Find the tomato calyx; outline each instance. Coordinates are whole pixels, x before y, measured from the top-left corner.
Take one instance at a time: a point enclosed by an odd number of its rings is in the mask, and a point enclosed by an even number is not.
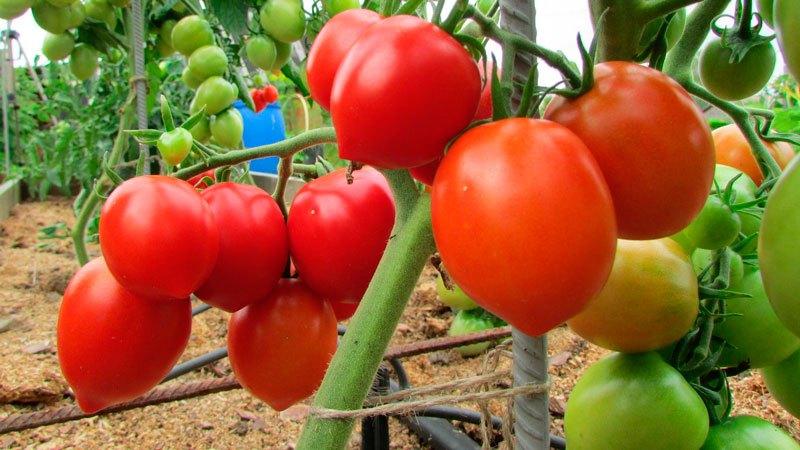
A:
[[[737,2],[736,11],[734,16],[723,14],[714,19],[711,25],[712,31],[721,38],[721,43],[722,47],[731,51],[729,63],[740,63],[751,49],[758,46],[769,44],[776,36],[764,36],[759,34],[763,24],[763,20],[759,13],[752,12],[752,4],[749,0],[742,2]],[[734,20],[734,24],[732,28],[723,28],[718,24],[719,20],[725,18]],[[755,18],[755,25],[751,25]]]

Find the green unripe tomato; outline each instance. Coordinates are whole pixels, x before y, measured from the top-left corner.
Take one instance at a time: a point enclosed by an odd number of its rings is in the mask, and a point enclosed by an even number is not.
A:
[[[267,0],[260,12],[260,22],[266,33],[277,40],[286,43],[290,43],[298,40],[302,38],[305,32],[306,25],[301,3],[299,0]]]
[[[93,76],[98,67],[98,59],[99,55],[96,49],[86,44],[81,43],[76,45],[70,55],[70,59],[69,63],[71,71],[76,78],[82,81],[89,79]]]
[[[80,2],[76,2],[67,8],[68,25],[68,29],[76,28],[83,24],[86,17],[85,6]]]
[[[279,41],[274,41],[276,49],[276,57],[275,62],[272,68],[272,71],[278,71],[289,61],[291,54],[291,44],[284,43]]]
[[[700,77],[703,85],[720,98],[728,100],[740,100],[756,94],[768,83],[773,73],[777,59],[776,53],[770,42],[764,43],[751,48],[740,62],[731,62],[732,51],[722,46],[722,39],[714,39],[702,51],[699,58]]]
[[[7,20],[10,20],[22,16],[31,6],[34,0],[0,0],[0,18]]]
[[[441,302],[453,309],[458,310],[470,310],[478,307],[478,305],[462,290],[457,286],[454,286],[454,290],[448,290],[444,284],[441,276],[436,278],[436,289]]]
[[[277,51],[275,43],[269,37],[263,36],[254,36],[247,40],[245,47],[246,55],[252,64],[263,70],[271,70],[276,61]]]
[[[191,15],[183,18],[175,24],[171,36],[173,48],[185,56],[189,57],[195,50],[201,47],[214,44],[214,36],[210,25],[207,21],[196,15]]]
[[[205,117],[189,130],[193,137],[195,141],[203,143],[207,142],[211,136],[210,123],[209,119]]]
[[[123,57],[123,53],[118,49],[113,47],[108,49],[107,56],[107,60],[112,63],[117,63],[121,61]]]
[[[228,60],[224,51],[219,47],[215,45],[209,45],[196,49],[188,59],[188,68],[199,77],[204,80],[213,76],[221,76],[226,72],[228,64]]]
[[[108,27],[113,29],[116,24],[116,15],[113,7],[109,4],[107,0],[88,0],[85,4],[85,12],[88,17],[98,21],[106,23]]]
[[[156,40],[156,49],[158,53],[161,58],[166,58],[170,56],[175,53],[175,49],[166,42],[159,37]]]
[[[686,254],[687,256],[692,254],[695,250],[697,248],[693,241],[687,236],[685,229],[673,235],[668,237],[680,245]]]
[[[159,38],[165,42],[171,47],[173,46],[172,39],[172,32],[177,22],[174,20],[170,19],[163,22],[158,32]]]
[[[724,251],[730,253],[730,273],[729,277],[730,285],[736,285],[740,283],[745,273],[745,267],[741,256],[727,247]],[[691,259],[695,273],[700,274],[704,269],[710,265],[714,257],[715,250],[698,249],[692,254]]]
[[[686,236],[699,248],[714,250],[721,248],[734,242],[738,236],[741,229],[741,220],[717,195],[711,195],[698,215],[685,229]]]
[[[267,84],[268,80],[266,75],[263,72],[259,71],[252,77],[253,83],[255,87],[263,87]]]
[[[230,106],[237,99],[237,89],[233,84],[218,76],[214,76],[203,81],[197,89],[195,96],[190,107],[190,112],[193,114],[205,107],[206,114],[211,115],[217,114]]]
[[[721,164],[716,164],[714,179],[719,187],[721,193],[724,192],[731,180],[738,176],[732,187],[735,194],[734,203],[745,203],[755,200],[755,195],[757,186],[747,174],[735,168]]]
[[[332,17],[341,12],[351,9],[355,9],[360,8],[360,4],[359,0],[323,0],[323,6],[328,14],[328,15]]]
[[[180,164],[188,155],[192,147],[193,137],[189,131],[183,128],[179,127],[171,131],[162,133],[157,142],[157,146],[162,157],[167,163],[173,166]]]
[[[203,78],[196,74],[187,66],[184,69],[181,76],[182,81],[191,89],[197,89],[204,80]]]
[[[800,378],[800,351],[797,351],[789,357],[776,365],[768,367],[762,369],[762,374],[766,385],[769,391],[785,410],[794,416],[800,418],[800,390],[797,383]]]
[[[766,420],[751,416],[735,416],[711,427],[706,440],[700,450],[800,450],[800,445],[790,435],[780,428]]]
[[[71,13],[69,8],[61,8],[54,6],[46,1],[42,0],[38,0],[31,8],[35,22],[43,29],[54,34],[60,34],[65,32],[70,26],[72,18]]]
[[[456,336],[489,330],[506,324],[480,308],[466,310],[461,310],[455,316],[448,331],[448,336]],[[484,352],[491,344],[491,342],[481,342],[479,343],[456,347],[456,349],[463,357],[475,356]]]
[[[73,37],[70,33],[54,34],[48,33],[43,42],[42,49],[42,53],[51,61],[57,61],[62,60],[69,56],[74,48],[75,42]]]
[[[240,148],[243,134],[243,120],[239,111],[235,108],[231,107],[219,114],[211,118],[210,125],[211,134],[214,139],[220,146],[231,149]]]
[[[45,0],[47,1],[51,4],[57,7],[67,7],[75,3],[78,0]]]

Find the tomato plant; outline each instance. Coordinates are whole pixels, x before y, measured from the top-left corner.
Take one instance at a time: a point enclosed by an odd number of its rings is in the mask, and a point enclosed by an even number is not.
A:
[[[481,82],[477,67],[467,51],[454,39],[435,25],[413,16],[393,16],[367,28],[349,51],[337,70],[331,95],[331,116],[336,129],[340,157],[382,168],[410,168],[428,163],[441,156],[448,141],[469,124],[476,110],[480,96]],[[407,133],[417,123],[429,123],[433,126],[417,127],[415,133]],[[379,102],[373,101],[377,95],[384,100]]]
[[[573,389],[568,402],[564,419],[565,435],[572,450],[605,448],[626,449],[643,449],[686,450],[700,448],[708,433],[708,422],[703,402],[680,373],[661,360],[657,354],[651,352],[638,354],[614,354],[594,364],[585,371]]]
[[[395,219],[395,206],[388,183],[378,171],[368,166],[353,173],[353,184],[348,184],[344,169],[339,169],[304,185],[297,194],[291,205],[288,221],[289,240],[292,258],[300,276],[309,287],[323,297],[340,301],[359,301],[365,292],[386,247]]]
[[[574,100],[555,99],[545,117],[560,123],[576,133],[593,153],[611,190],[620,237],[628,239],[653,239],[671,235],[685,227],[701,209],[706,200],[714,173],[714,148],[709,129],[701,112],[683,88],[664,74],[649,68],[625,62],[606,62],[595,67],[595,85],[589,92]]]
[[[219,232],[210,208],[189,184],[170,177],[153,175],[133,178],[123,183],[114,190],[102,208],[100,219],[100,244],[109,269],[121,285],[135,294],[147,297],[185,299],[206,281],[214,266],[219,250]]]
[[[280,279],[288,260],[288,240],[285,222],[276,202],[262,190],[256,187],[228,182],[222,182],[203,190],[202,197],[209,205],[219,229],[219,253],[213,269],[205,282],[194,293],[205,302],[229,312],[234,312],[265,297],[274,287]]]
[[[236,378],[248,391],[268,404],[275,410],[283,410],[312,394],[320,384],[331,357],[336,349],[337,337],[336,319],[330,305],[311,291],[298,279],[282,279],[268,296],[238,311],[231,316],[228,326],[228,340],[229,358]]]
[[[433,184],[431,214],[435,240],[445,266],[456,283],[482,307],[531,335],[539,335],[578,313],[603,286],[613,263],[616,238],[616,229],[610,195],[596,161],[583,143],[565,127],[547,121],[526,119],[509,119],[472,128],[455,141],[443,160]],[[566,239],[581,252],[565,252],[560,246]],[[517,179],[512,189],[506,183],[522,170],[527,177]],[[496,267],[506,267],[502,274],[496,272]]]
[[[188,297],[169,301],[159,301],[133,294],[122,287],[111,274],[102,258],[97,258],[80,269],[69,282],[60,307],[57,328],[58,355],[62,373],[74,391],[79,406],[85,413],[93,413],[112,405],[131,400],[145,393],[161,381],[177,361],[188,342],[191,325],[191,307]]]
[[[700,450],[727,450],[735,448],[757,450],[799,450],[800,446],[792,437],[778,427],[763,419],[751,416],[737,416],[711,427],[706,440]]]
[[[654,241],[633,241],[619,240],[613,267],[605,285],[582,312],[568,321],[570,328],[588,341],[612,350],[635,353],[658,349],[678,340],[692,327],[697,316],[699,302],[696,277],[689,259],[679,245],[668,238]]]

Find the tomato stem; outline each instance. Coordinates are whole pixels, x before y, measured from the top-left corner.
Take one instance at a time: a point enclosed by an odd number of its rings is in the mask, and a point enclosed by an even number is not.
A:
[[[273,193],[273,197],[278,204],[279,208],[285,219],[288,217],[288,213],[285,198],[285,192],[288,181],[293,172],[293,167],[292,163],[293,155],[281,157],[278,172],[278,178],[275,189]]]
[[[426,194],[421,195],[406,171],[386,171],[386,175],[394,192],[397,206],[397,219],[390,241],[373,278],[335,354],[313,403],[317,407],[350,410],[361,408],[392,335],[424,265],[435,247],[432,234],[430,218],[430,197]],[[354,420],[320,419],[311,415],[307,421],[297,445],[297,449],[342,449],[346,447],[354,424]]]

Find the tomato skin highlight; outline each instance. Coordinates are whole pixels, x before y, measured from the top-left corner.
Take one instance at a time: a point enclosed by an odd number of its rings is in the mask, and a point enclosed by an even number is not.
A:
[[[195,294],[206,303],[229,312],[234,312],[264,297],[275,287],[281,276],[288,260],[288,241],[286,225],[278,205],[272,197],[257,187],[229,182],[214,184],[202,192],[202,197],[209,205],[219,229],[220,237],[220,250],[213,270],[203,285],[196,290]]]
[[[157,175],[135,177],[125,181],[113,191],[101,210],[99,228],[100,245],[109,269],[121,285],[135,294],[151,298],[184,299],[202,285],[214,267],[219,249],[219,232],[211,210],[196,191],[186,182],[175,178]]]
[[[782,175],[773,189],[766,205],[759,235],[758,255],[765,289],[773,310],[784,325],[797,336],[800,336],[800,302],[798,302],[798,290],[800,286],[800,246],[797,239],[797,233],[800,228],[800,213],[797,208],[800,201],[800,159],[796,159]]]
[[[326,110],[330,110],[330,98],[335,76],[343,60],[356,41],[367,28],[381,20],[381,16],[376,12],[365,9],[352,9],[337,14],[327,22],[315,39],[309,53],[307,64],[308,84],[312,98]]]
[[[745,173],[756,185],[760,186],[764,179],[763,173],[758,165],[751,148],[742,132],[734,123],[715,129],[712,134],[714,140],[717,163],[735,168]],[[781,168],[785,168],[796,154],[789,143],[779,142],[764,142],[767,149]]]
[[[312,290],[327,299],[356,302],[360,301],[374,273],[386,247],[395,219],[395,205],[388,183],[378,171],[369,166],[353,172],[354,182],[348,186],[344,169],[337,170],[305,184],[298,192],[291,206],[288,221],[290,252],[300,276]]]
[[[432,222],[434,238],[445,266],[456,284],[471,298],[485,309],[530,335],[540,335],[580,312],[605,283],[613,263],[617,235],[610,195],[597,163],[580,139],[564,127],[550,121],[527,119],[507,119],[472,128],[454,142],[442,162],[432,188]],[[581,250],[577,252],[564,252],[564,245]]]
[[[75,392],[77,401],[82,411],[90,413],[133,399],[145,393],[158,384],[175,364],[188,343],[191,325],[191,305],[188,298],[169,301],[156,301],[138,296],[124,289],[109,272],[102,258],[96,258],[80,269],[70,281],[61,303],[57,328],[58,356],[62,373]]]
[[[299,279],[282,279],[267,297],[238,311],[231,316],[228,327],[229,360],[237,379],[250,393],[269,404],[274,409],[280,411],[311,395],[320,384],[337,345],[337,322],[333,311],[328,303],[316,295]]]
[[[350,50],[336,73],[331,98],[331,116],[336,129],[340,158],[357,161],[380,168],[411,168],[431,162],[441,156],[447,143],[470,123],[477,107],[481,89],[481,83],[477,66],[466,50],[452,37],[434,25],[417,17],[400,15],[391,17],[369,27],[359,38]]]
[[[788,434],[778,427],[763,419],[751,416],[736,416],[710,428],[707,439],[700,450],[800,450],[800,445]]]
[[[658,349],[678,340],[691,328],[698,314],[699,302],[696,277],[691,262],[680,245],[668,238],[651,241],[633,241],[619,240],[613,268],[607,282],[599,294],[590,301],[586,309],[568,321],[570,328],[586,340],[608,349],[630,353],[644,352]]]
[[[595,66],[595,85],[589,92],[575,100],[555,99],[548,108],[545,118],[561,123],[580,137],[596,158],[610,189],[615,208],[620,237],[626,239],[655,239],[675,234],[686,226],[702,208],[708,195],[714,172],[714,148],[709,128],[702,113],[685,90],[676,82],[660,72],[634,63],[622,62],[605,62]]]
[[[708,434],[708,419],[706,409],[701,399],[679,372],[664,362],[655,352],[637,354],[626,354],[616,353],[597,362],[587,369],[578,381],[570,395],[564,420],[565,434],[570,450],[599,449],[632,450],[694,450],[701,446]]]

